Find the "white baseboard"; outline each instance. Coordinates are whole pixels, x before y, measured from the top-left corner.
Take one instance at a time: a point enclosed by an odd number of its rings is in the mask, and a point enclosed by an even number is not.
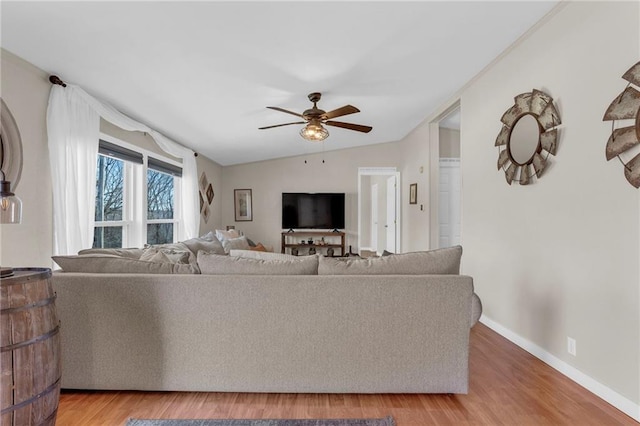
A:
[[[640,406],[575,368],[551,354],[542,348],[487,317],[483,314],[480,319],[480,322],[541,360],[564,375],[621,411],[640,423]]]

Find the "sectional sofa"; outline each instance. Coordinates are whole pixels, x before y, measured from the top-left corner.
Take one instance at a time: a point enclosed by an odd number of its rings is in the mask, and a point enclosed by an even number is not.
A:
[[[428,252],[418,252],[373,259],[337,259],[314,256],[295,258],[251,258],[256,254],[227,256],[199,251],[196,257],[199,273],[155,273],[87,272],[66,263],[66,259],[56,259],[65,270],[53,273],[53,283],[57,296],[56,304],[61,323],[63,372],[62,387],[72,389],[107,389],[172,391],[352,393],[468,393],[469,333],[481,313],[480,299],[474,294],[472,277],[459,275],[461,247]]]

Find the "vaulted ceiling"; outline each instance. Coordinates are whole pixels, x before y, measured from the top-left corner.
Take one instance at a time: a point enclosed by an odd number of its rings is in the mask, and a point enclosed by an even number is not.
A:
[[[553,8],[558,1],[436,2],[202,2],[53,2],[2,2],[1,42],[4,49],[114,105],[119,110],[221,164],[229,165],[321,151],[321,144],[304,141],[299,135],[300,125],[257,130],[261,127],[299,120],[294,116],[264,108],[272,105],[301,113],[312,106],[306,95],[318,91],[323,95],[318,107],[328,111],[350,103],[362,111],[337,120],[373,126],[369,134],[331,127],[323,148],[330,150],[401,140]]]

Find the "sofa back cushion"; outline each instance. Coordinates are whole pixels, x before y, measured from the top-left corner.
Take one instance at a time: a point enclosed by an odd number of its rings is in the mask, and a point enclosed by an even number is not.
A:
[[[231,249],[229,254],[232,256],[248,258],[256,259],[271,260],[291,260],[300,259],[301,257],[283,253],[278,253],[263,251],[253,250]]]
[[[197,265],[176,263],[169,263],[146,261],[111,255],[97,254],[85,254],[87,255],[53,256],[52,259],[66,272],[99,273],[133,273],[156,274],[195,274],[199,273]]]
[[[139,259],[143,253],[144,250],[141,248],[92,248],[88,249],[79,250],[78,255],[86,255],[93,254],[91,255],[103,254],[116,256],[121,257],[125,257],[133,259]]]
[[[462,251],[461,245],[437,250],[390,255],[376,258],[344,258],[320,257],[318,275],[419,275],[434,274],[438,275],[451,274],[459,274]]]
[[[288,260],[268,259],[259,259],[211,254],[203,252],[198,252],[198,265],[202,274],[221,275],[317,275],[318,271],[318,256],[306,256]]]

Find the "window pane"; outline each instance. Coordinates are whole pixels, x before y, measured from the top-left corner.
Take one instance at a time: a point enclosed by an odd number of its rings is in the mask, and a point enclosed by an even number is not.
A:
[[[97,165],[95,221],[117,221],[123,219],[123,200],[124,178],[124,162],[115,158],[99,155]]]
[[[164,244],[173,242],[173,223],[161,223],[157,224],[147,224],[147,244]]]
[[[96,227],[94,233],[93,248],[122,248],[122,240],[123,228],[119,226],[107,227]]]
[[[147,174],[147,206],[148,210],[147,219],[173,219],[174,193],[174,177],[154,170],[148,169]]]

